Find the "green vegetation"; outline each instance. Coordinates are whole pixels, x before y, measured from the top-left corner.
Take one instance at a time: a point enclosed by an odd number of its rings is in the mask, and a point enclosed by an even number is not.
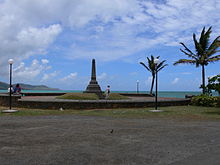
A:
[[[207,93],[206,92],[205,79],[205,66],[206,66],[210,63],[215,62],[220,60],[220,55],[213,56],[218,52],[218,48],[220,47],[220,36],[219,36],[210,44],[209,40],[211,32],[211,26],[206,32],[204,27],[201,33],[201,35],[199,41],[197,41],[196,36],[197,35],[193,34],[193,38],[195,47],[195,53],[185,46],[185,44],[181,42],[180,44],[184,47],[184,51],[183,49],[180,49],[183,53],[189,57],[191,59],[181,59],[175,62],[174,65],[181,64],[181,63],[186,64],[195,64],[197,68],[198,67],[201,66],[202,68],[202,83],[201,88],[203,88],[203,94]]]
[[[20,83],[21,88],[27,90],[60,90],[57,88],[51,88],[47,86],[43,85],[33,85]],[[12,85],[14,86],[17,84]]]
[[[99,98],[96,94],[92,93],[67,93],[61,96],[56,97],[59,99],[65,99],[80,100],[98,100]]]
[[[121,95],[117,93],[110,93],[109,98],[108,96],[108,100],[123,100],[130,99],[128,97]]]
[[[207,89],[210,94],[212,90],[214,90],[218,92],[220,96],[220,74],[209,78],[208,81]]]
[[[9,86],[9,84],[2,82],[0,82],[0,90],[7,90]]]
[[[160,109],[165,110],[162,112],[157,113],[149,112],[152,108],[120,109],[104,109],[96,110],[98,109],[90,110],[66,110],[62,111],[56,110],[33,110],[21,108],[18,109],[19,111],[15,113],[10,114],[4,113],[0,113],[0,116],[30,116],[51,115],[75,115],[96,116],[105,116],[123,118],[163,118],[167,119],[188,120],[195,120],[216,119],[220,120],[220,108],[214,107],[209,107],[189,106],[174,106],[170,107],[161,107]],[[4,107],[0,107],[0,110],[5,109]]]
[[[147,56],[147,65],[146,65],[142,62],[139,63],[144,66],[150,73],[151,71],[152,76],[152,80],[150,92],[151,96],[153,94],[153,90],[154,84],[155,79],[156,71],[158,72],[164,68],[166,65],[167,67],[167,64],[163,64],[167,61],[165,60],[161,62],[157,65],[156,65],[154,61],[155,59],[155,57],[151,55],[151,59],[150,60]],[[158,57],[160,56],[156,57],[156,58],[160,58]]]
[[[212,107],[216,107],[220,105],[220,97],[217,97],[205,95],[199,95],[201,96],[196,96],[192,98],[191,104],[193,105],[200,106]]]

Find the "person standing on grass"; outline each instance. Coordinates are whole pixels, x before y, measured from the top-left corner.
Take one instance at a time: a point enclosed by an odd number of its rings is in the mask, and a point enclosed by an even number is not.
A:
[[[105,99],[109,99],[108,98],[110,94],[110,86],[108,85],[105,91]]]

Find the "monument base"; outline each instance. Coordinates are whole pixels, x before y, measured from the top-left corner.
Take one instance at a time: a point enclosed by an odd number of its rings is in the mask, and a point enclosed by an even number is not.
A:
[[[92,84],[90,83],[87,87],[85,93],[98,93],[102,92],[100,86],[97,84]]]
[[[163,110],[158,110],[154,109],[156,110],[149,110],[149,112],[163,112]]]
[[[18,112],[18,110],[9,109],[7,110],[3,110],[0,112],[5,113],[11,113]]]
[[[102,91],[101,90],[99,86],[98,85],[99,89],[98,91],[97,88],[98,87],[91,87],[89,84],[87,88],[85,92],[84,90],[83,93],[96,93],[94,94],[98,95],[99,99],[104,99],[105,98]]]

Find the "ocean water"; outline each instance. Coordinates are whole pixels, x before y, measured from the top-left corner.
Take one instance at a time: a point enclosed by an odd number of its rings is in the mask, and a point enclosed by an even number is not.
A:
[[[185,95],[199,95],[202,93],[198,91],[159,91],[158,94],[159,97],[168,97],[181,98],[185,98]],[[82,92],[84,91],[76,90],[22,90],[22,92],[35,93],[77,93]],[[138,93],[135,91],[110,91],[113,93]],[[6,90],[0,90],[0,93],[5,93],[8,91]],[[143,91],[139,91],[139,93],[148,93],[150,92]],[[216,92],[213,93],[214,96],[218,96],[219,94]]]

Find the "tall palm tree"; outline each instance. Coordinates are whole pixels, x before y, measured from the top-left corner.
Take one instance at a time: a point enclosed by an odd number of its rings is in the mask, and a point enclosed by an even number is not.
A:
[[[144,66],[147,70],[151,72],[152,76],[152,80],[150,92],[151,96],[153,94],[153,90],[155,78],[156,72],[156,64],[154,62],[155,57],[151,55],[151,59],[150,60],[147,56],[147,65],[146,65],[142,62],[139,63]],[[163,64],[167,61],[165,60],[161,62],[157,65],[157,72],[161,70],[166,66],[167,66],[167,64]],[[160,58],[158,57],[160,56],[156,57],[156,58]]]
[[[193,38],[195,49],[195,53],[188,48],[187,47],[184,43],[181,42],[180,44],[184,47],[184,50],[182,49],[179,50],[192,59],[181,59],[175,62],[174,65],[181,64],[179,63],[190,64],[195,64],[197,68],[198,67],[201,66],[202,68],[202,82],[203,94],[205,94],[205,66],[212,62],[216,62],[216,61],[220,60],[220,55],[213,56],[218,52],[219,52],[218,48],[220,47],[220,36],[218,36],[210,45],[209,40],[210,36],[212,27],[209,27],[209,28],[206,32],[205,27],[204,27],[201,33],[199,41],[197,41],[196,36],[193,32]]]

